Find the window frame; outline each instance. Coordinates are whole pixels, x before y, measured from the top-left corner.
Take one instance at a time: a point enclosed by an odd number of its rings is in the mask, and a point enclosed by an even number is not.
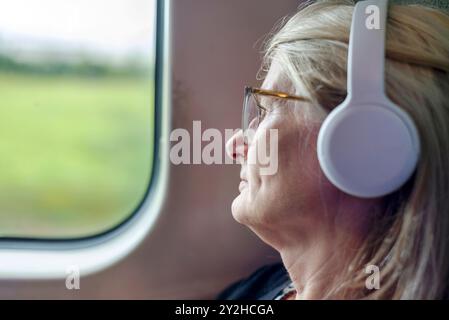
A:
[[[101,270],[108,267],[122,259],[126,256],[141,243],[154,226],[162,208],[166,194],[169,172],[168,145],[170,128],[171,108],[170,94],[171,90],[171,68],[170,64],[171,50],[171,0],[156,0],[155,39],[156,50],[155,59],[154,123],[153,156],[153,166],[149,183],[144,197],[139,206],[123,222],[109,230],[96,235],[80,238],[56,239],[18,238],[5,237],[0,239],[0,279],[54,279],[65,278],[68,267],[75,266],[79,268],[80,275],[84,276]]]

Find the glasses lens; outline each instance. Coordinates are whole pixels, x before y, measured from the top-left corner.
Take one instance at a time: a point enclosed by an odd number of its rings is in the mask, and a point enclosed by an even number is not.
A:
[[[259,107],[257,106],[257,102],[255,99],[254,94],[248,94],[243,117],[243,129],[245,134],[247,134],[247,131],[255,131],[257,128],[259,124]],[[250,130],[247,129],[252,129]]]

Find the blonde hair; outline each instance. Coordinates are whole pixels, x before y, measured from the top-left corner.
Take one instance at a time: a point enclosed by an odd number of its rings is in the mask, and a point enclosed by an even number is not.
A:
[[[391,5],[389,9],[386,50],[386,90],[389,97],[412,117],[418,128],[422,147],[420,159],[414,176],[398,191],[384,198],[384,211],[366,237],[364,244],[339,282],[326,297],[397,299],[438,299],[447,298],[449,277],[449,16],[441,11],[419,5]],[[281,22],[281,27],[275,30],[266,43],[263,70],[270,66],[273,61],[277,61],[285,74],[292,83],[298,93],[308,96],[324,115],[344,100],[346,93],[347,52],[351,20],[354,5],[352,1],[320,1],[306,3],[294,16]],[[377,265],[380,269],[381,281],[379,290],[367,290],[365,284],[367,275],[364,271],[367,265]]]

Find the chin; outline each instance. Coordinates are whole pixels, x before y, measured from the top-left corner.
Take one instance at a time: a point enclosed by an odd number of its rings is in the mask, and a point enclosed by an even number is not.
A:
[[[231,210],[233,218],[238,222],[242,224],[247,224],[244,222],[248,220],[246,207],[244,202],[244,196],[243,194],[239,194],[233,201],[232,203]]]

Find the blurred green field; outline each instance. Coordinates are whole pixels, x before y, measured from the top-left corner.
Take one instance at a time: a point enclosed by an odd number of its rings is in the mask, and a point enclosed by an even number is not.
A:
[[[130,215],[144,195],[151,176],[153,140],[153,83],[150,79],[106,77],[92,78],[83,77],[24,75],[0,73],[0,236],[33,237],[55,238],[60,237],[80,237],[95,234],[113,227]]]

